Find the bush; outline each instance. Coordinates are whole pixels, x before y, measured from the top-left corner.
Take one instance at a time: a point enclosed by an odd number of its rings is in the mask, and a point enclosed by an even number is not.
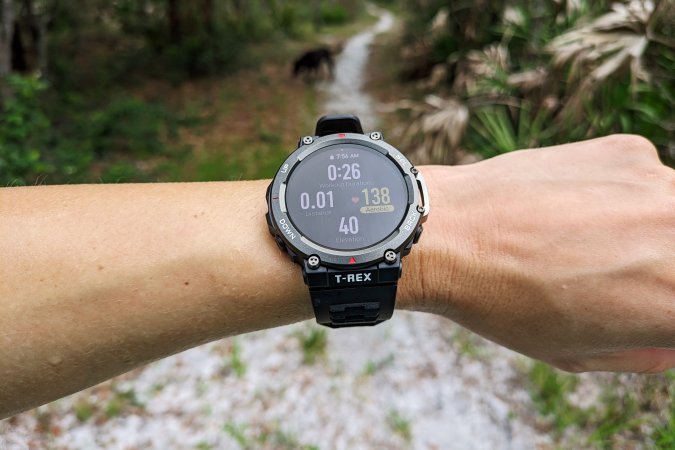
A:
[[[321,20],[323,24],[330,25],[340,25],[346,23],[350,18],[348,11],[341,5],[337,4],[335,5],[323,5],[321,8]]]
[[[89,122],[88,131],[88,140],[96,156],[102,156],[113,153],[122,153],[139,156],[162,153],[165,148],[163,140],[166,135],[175,137],[177,132],[176,125],[171,119],[164,107],[129,97],[124,97],[115,100],[107,107],[93,114]]]
[[[231,73],[236,67],[240,57],[242,44],[237,38],[236,32],[224,28],[215,30],[211,34],[204,32],[188,36],[180,43],[168,46],[164,51],[166,66],[168,71],[165,75],[174,82],[179,82],[190,78]]]
[[[39,95],[48,88],[45,82],[36,77],[25,77],[14,75],[7,79],[12,95],[4,103],[0,120],[0,184],[5,185],[25,184],[32,174],[49,171],[51,167],[45,161],[44,155],[46,143],[49,141],[50,121],[40,106]]]

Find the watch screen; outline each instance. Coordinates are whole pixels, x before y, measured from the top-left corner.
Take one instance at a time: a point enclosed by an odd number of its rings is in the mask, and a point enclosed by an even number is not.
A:
[[[394,162],[380,152],[362,145],[347,143],[328,146],[312,153],[300,162],[290,176],[287,185],[285,201],[289,217],[300,233],[310,240],[324,247],[341,250],[354,250],[372,246],[390,235],[402,221],[408,205],[408,194],[404,176]]]

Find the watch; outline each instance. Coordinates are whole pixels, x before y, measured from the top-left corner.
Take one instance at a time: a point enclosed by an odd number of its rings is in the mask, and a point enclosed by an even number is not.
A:
[[[352,326],[376,325],[390,318],[394,310],[397,284],[402,272],[401,258],[407,255],[420,238],[429,210],[429,196],[423,176],[400,151],[384,141],[380,132],[364,133],[359,119],[352,115],[325,116],[318,120],[314,135],[301,138],[296,149],[282,164],[268,188],[266,197],[268,208],[266,218],[270,232],[281,250],[302,267],[304,280],[308,287],[317,323],[334,328]]]

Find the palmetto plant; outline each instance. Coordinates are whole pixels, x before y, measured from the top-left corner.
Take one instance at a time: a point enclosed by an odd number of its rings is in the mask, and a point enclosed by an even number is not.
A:
[[[421,162],[455,163],[456,148],[463,147],[489,157],[516,148],[544,145],[618,132],[640,133],[652,139],[667,159],[668,152],[675,152],[675,52],[675,0],[626,0],[619,3],[553,0],[536,4],[519,0],[503,2],[501,35],[495,37],[495,41],[482,47],[448,55],[446,69],[452,77],[447,99],[437,95],[427,96],[422,103],[404,102],[404,107],[413,112],[403,142]],[[461,35],[457,35],[454,49],[462,46]],[[529,33],[536,33],[536,39],[528,40]]]
[[[660,38],[655,32],[655,24],[675,6],[675,2],[668,0],[661,1],[658,8],[652,0],[631,0],[625,3],[614,3],[610,11],[559,36],[552,40],[546,48],[553,54],[553,64],[560,68],[569,65],[568,81],[572,87],[563,112],[563,116],[575,116],[583,109],[583,103],[592,98],[596,90],[605,80],[623,73],[624,69],[629,69],[633,83],[640,81],[649,82],[651,77],[645,63],[645,54],[650,43],[656,42],[674,45],[665,38]]]
[[[470,125],[473,132],[469,139],[472,148],[484,157],[490,157],[522,148],[537,147],[542,141],[546,141],[558,131],[556,126],[550,123],[550,112],[544,109],[534,110],[527,102],[523,102],[517,107],[511,107],[503,105],[496,105],[481,109],[476,111]]]
[[[404,101],[397,104],[394,109],[408,109],[411,114],[411,119],[403,135],[403,146],[412,149],[412,156],[417,164],[438,163],[454,164],[457,158],[454,151],[462,140],[469,121],[469,110],[465,104],[453,98],[444,99],[435,95],[428,95],[422,103]]]

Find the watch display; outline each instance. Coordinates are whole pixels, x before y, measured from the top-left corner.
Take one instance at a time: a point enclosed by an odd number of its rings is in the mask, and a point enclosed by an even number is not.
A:
[[[367,146],[350,143],[343,143],[324,147],[308,155],[291,173],[287,182],[285,202],[289,218],[303,236],[321,246],[338,250],[356,250],[372,246],[385,239],[400,226],[408,208],[408,190],[404,176],[396,164],[383,154]]]

